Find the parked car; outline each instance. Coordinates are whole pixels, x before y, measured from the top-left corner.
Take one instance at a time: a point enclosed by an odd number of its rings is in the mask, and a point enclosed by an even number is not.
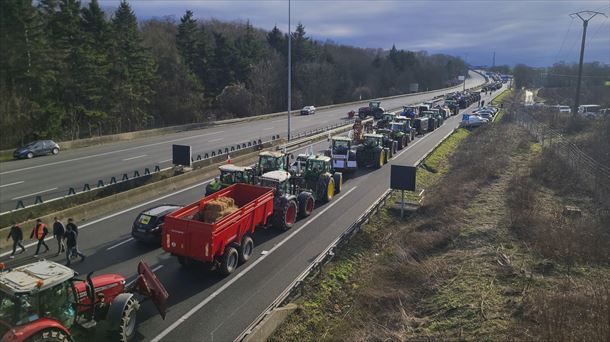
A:
[[[463,114],[462,120],[460,123],[460,127],[477,127],[489,122],[489,120],[474,114]]]
[[[31,142],[24,146],[15,150],[13,154],[14,158],[17,159],[27,158],[30,159],[36,156],[46,155],[51,154],[55,155],[59,153],[60,149],[58,144],[51,140],[40,140]]]
[[[302,115],[311,115],[315,114],[315,107],[313,106],[304,106],[300,113]]]
[[[562,105],[555,106],[557,107],[558,112],[563,113],[571,113],[571,109],[570,106]]]
[[[165,216],[183,207],[179,205],[163,204],[145,210],[138,215],[133,224],[131,235],[135,240],[148,243],[160,243],[161,239],[161,227],[165,219]]]
[[[493,115],[489,112],[483,111],[485,112],[480,112],[476,114],[482,118],[489,120],[487,121],[492,121],[493,119]]]
[[[601,110],[601,106],[597,105],[593,105],[591,104],[589,105],[582,105],[578,107],[578,112],[581,116],[590,118],[594,118],[598,116],[599,115]]]

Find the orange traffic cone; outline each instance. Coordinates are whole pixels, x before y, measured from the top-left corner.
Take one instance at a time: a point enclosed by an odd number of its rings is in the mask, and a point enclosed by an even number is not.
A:
[[[227,159],[228,157],[227,162],[229,164],[231,164],[231,158],[229,154],[228,155]]]

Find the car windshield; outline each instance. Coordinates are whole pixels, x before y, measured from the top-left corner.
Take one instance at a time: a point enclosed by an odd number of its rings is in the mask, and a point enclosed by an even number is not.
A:
[[[31,142],[26,145],[25,144],[25,148],[31,148],[35,146],[38,142],[39,141],[33,141],[35,142]]]

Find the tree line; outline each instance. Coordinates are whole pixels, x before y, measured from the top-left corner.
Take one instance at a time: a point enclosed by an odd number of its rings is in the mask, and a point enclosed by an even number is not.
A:
[[[123,0],[112,13],[104,13],[97,0],[83,4],[77,0],[2,0],[0,4],[0,131],[0,146],[6,149],[32,139],[45,138],[66,140],[163,126],[254,115],[285,110],[287,101],[287,50],[289,35],[276,27],[269,31],[256,28],[247,22],[198,21],[190,10],[178,20],[170,17],[139,21],[127,1]],[[407,93],[411,83],[418,83],[420,91],[445,87],[455,83],[458,75],[463,75],[468,70],[463,60],[452,56],[400,50],[393,46],[390,50],[360,48],[315,40],[308,36],[304,25],[299,24],[290,36],[292,48],[292,103],[295,109],[307,105],[323,105]]]

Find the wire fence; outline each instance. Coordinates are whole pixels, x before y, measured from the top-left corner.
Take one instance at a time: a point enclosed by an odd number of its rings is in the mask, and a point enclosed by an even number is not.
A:
[[[551,128],[547,125],[537,120],[530,114],[523,110],[516,110],[511,112],[514,121],[529,131],[539,142],[542,146],[550,151],[573,169],[580,179],[580,182],[592,192],[598,202],[603,203],[607,209],[610,205],[610,168],[597,161],[579,148],[576,144],[572,143],[559,132]]]

